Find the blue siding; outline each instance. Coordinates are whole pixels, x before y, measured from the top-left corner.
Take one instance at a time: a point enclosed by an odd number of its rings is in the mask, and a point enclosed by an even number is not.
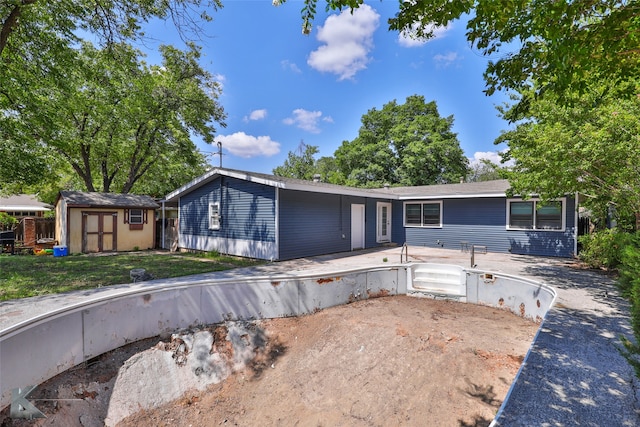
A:
[[[279,190],[279,259],[290,259],[345,251],[349,251],[351,243],[350,226],[350,204],[346,199],[352,199],[345,196],[289,190]]]
[[[443,199],[443,224],[442,228],[405,227],[407,244],[431,247],[442,247],[450,249],[460,249],[460,242],[465,241],[471,244],[487,246],[489,251],[544,256],[572,257],[574,249],[574,226],[575,204],[573,198],[567,198],[566,217],[566,228],[564,232],[515,230],[506,230],[507,211],[505,198],[488,198],[484,199]],[[401,207],[400,216],[404,214]]]
[[[275,188],[228,177],[221,177],[187,194],[180,199],[180,233],[196,236],[268,242],[275,242]],[[208,230],[208,209],[209,203],[220,202],[222,221],[220,230]]]

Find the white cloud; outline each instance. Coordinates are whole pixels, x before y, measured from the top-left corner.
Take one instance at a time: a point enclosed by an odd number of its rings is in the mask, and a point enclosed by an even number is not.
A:
[[[280,151],[280,143],[274,141],[268,136],[257,136],[248,135],[243,132],[237,132],[231,135],[220,135],[216,137],[216,141],[220,141],[224,150],[226,150],[232,154],[244,158],[249,158],[262,156],[269,157],[279,153]]]
[[[501,158],[500,153],[505,151],[508,149],[505,149],[500,152],[495,152],[491,151],[487,152],[475,152],[472,158],[469,158],[470,166],[472,167],[480,164],[482,159],[487,159],[493,163],[503,167],[506,166],[512,166],[514,161],[510,160],[504,164],[501,164]]]
[[[281,65],[285,70],[289,70],[297,74],[298,74],[302,73],[301,69],[297,66],[297,64],[288,60],[281,60]]]
[[[297,109],[293,111],[293,117],[289,117],[283,120],[283,123],[289,125],[295,125],[299,128],[312,133],[320,133],[320,129],[317,123],[321,120],[329,123],[333,123],[333,119],[329,116],[322,116],[322,111],[309,111],[302,109]]]
[[[436,54],[433,58],[436,62],[438,66],[446,67],[454,63],[463,59],[464,57],[458,56],[457,52],[448,52],[445,54]]]
[[[246,122],[251,121],[256,121],[265,119],[267,116],[267,110],[265,109],[259,109],[257,110],[253,110],[249,115],[244,117],[242,120]]]
[[[380,15],[366,3],[354,11],[345,10],[338,15],[329,16],[326,20],[324,25],[318,28],[317,39],[324,44],[310,54],[306,64],[319,71],[332,73],[338,75],[340,80],[353,78],[356,73],[366,68],[366,64],[370,61],[369,54],[373,46],[373,34],[378,27]]]
[[[415,23],[411,30],[403,31],[398,35],[398,42],[401,46],[406,47],[418,47],[423,45],[431,41],[442,38],[453,28],[451,25],[444,26],[440,26],[430,25],[427,29],[432,31],[433,34],[431,38],[421,38],[416,35],[416,26]]]

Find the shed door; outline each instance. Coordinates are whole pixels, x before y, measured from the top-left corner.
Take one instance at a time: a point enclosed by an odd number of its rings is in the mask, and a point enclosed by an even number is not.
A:
[[[377,205],[377,242],[391,242],[391,204],[379,202]]]
[[[365,247],[365,204],[351,204],[351,250],[362,249]]]
[[[82,253],[117,251],[116,239],[117,231],[117,212],[83,212],[82,217],[82,234],[83,238],[82,245]]]

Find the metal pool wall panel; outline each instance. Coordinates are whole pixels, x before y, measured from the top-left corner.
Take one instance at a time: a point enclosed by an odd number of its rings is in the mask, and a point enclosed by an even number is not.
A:
[[[377,297],[391,295],[406,294],[406,275],[403,270],[401,275],[399,268],[391,268],[387,270],[372,270],[367,273],[367,297]],[[402,277],[402,284],[400,282]]]
[[[161,289],[149,290],[149,292],[115,298],[83,310],[84,344],[85,359],[89,359],[116,348],[135,341],[184,328],[199,322],[202,317],[200,309],[200,288]]]
[[[468,302],[507,309],[520,316],[534,321],[538,323],[542,321],[553,304],[557,293],[550,287],[538,282],[520,277],[497,273],[469,270],[467,279],[468,293],[477,295],[474,300],[468,299]]]
[[[219,323],[226,320],[248,320],[264,318],[289,317],[298,315],[298,279],[288,278],[281,278],[277,279],[265,279],[241,281],[241,280],[231,282],[212,284],[208,286],[202,286],[202,323],[207,324]]]
[[[83,344],[83,332],[82,317],[80,311],[72,314],[66,313],[60,317],[50,316],[29,326],[27,334],[20,330],[0,338],[0,409],[11,402],[11,389],[40,383],[84,361]]]

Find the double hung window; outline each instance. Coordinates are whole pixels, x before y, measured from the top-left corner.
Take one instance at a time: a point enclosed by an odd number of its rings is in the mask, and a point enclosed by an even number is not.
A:
[[[407,227],[442,227],[442,201],[437,201],[435,202],[406,202],[404,205],[404,222]]]
[[[209,229],[214,230],[219,230],[221,225],[220,206],[221,205],[217,202],[209,204]]]
[[[518,200],[514,199],[507,201],[507,229],[513,229],[544,230],[563,231],[565,227],[565,199],[552,201],[543,204],[537,200]]]

